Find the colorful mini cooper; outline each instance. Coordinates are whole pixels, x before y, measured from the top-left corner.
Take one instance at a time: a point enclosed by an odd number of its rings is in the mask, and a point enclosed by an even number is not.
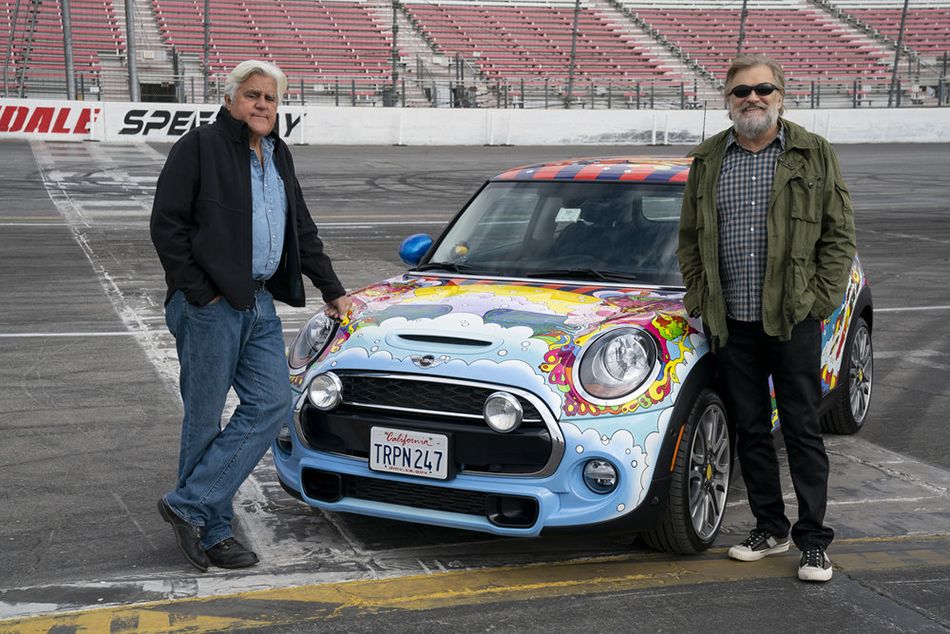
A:
[[[713,544],[722,523],[733,463],[733,439],[700,320],[687,316],[676,255],[678,221],[689,160],[618,158],[558,162],[514,169],[487,181],[435,242],[425,234],[408,237],[399,254],[412,268],[405,274],[353,292],[354,310],[341,324],[315,314],[295,338],[288,357],[296,401],[294,426],[283,429],[273,448],[279,479],[289,493],[318,508],[512,536],[535,536],[548,529],[615,524],[638,533],[654,548],[681,553],[698,553]],[[827,432],[854,433],[867,416],[872,380],[871,293],[857,258],[840,309],[824,324],[822,425]]]

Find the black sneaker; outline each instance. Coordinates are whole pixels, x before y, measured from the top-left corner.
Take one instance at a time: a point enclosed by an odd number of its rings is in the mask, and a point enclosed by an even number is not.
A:
[[[742,561],[756,561],[770,555],[788,552],[790,543],[787,537],[779,538],[772,535],[766,530],[757,528],[752,530],[747,538],[741,543],[730,548],[727,555],[731,558]]]
[[[806,546],[802,551],[798,573],[798,579],[805,581],[817,581],[824,582],[831,579],[833,573],[832,562],[826,553],[824,548],[818,545]]]

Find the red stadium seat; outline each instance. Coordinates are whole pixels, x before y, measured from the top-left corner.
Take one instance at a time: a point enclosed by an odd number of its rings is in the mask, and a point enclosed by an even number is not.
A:
[[[546,79],[564,81],[568,76],[573,23],[573,10],[570,6],[506,5],[495,4],[473,5],[410,2],[403,5],[416,24],[435,44],[440,51],[448,55],[461,55],[470,60],[489,79],[519,80]],[[602,82],[634,76],[649,78],[679,79],[673,72],[654,59],[630,38],[612,27],[610,23],[593,9],[584,6],[581,11],[575,48],[576,53],[575,76],[578,80],[598,80]]]

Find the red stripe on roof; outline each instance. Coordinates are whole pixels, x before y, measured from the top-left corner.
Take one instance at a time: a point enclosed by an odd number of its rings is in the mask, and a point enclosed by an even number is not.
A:
[[[505,171],[492,179],[497,181],[552,180],[594,180],[604,173],[604,168],[610,166],[613,173],[622,172],[617,180],[630,181],[642,181],[678,183],[684,182],[692,159],[639,157],[632,157],[613,157],[569,159],[539,164],[523,166]]]

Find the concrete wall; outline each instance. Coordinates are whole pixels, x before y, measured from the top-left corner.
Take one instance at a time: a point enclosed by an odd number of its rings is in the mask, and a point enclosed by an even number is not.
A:
[[[357,108],[282,106],[279,112],[279,129],[288,143],[322,145],[601,145],[692,144],[729,126],[725,110],[572,110]],[[173,141],[193,127],[213,120],[219,107],[207,105],[0,99],[0,138],[111,141]],[[835,143],[907,143],[950,142],[950,108],[904,109],[802,109],[788,111],[787,117]]]

